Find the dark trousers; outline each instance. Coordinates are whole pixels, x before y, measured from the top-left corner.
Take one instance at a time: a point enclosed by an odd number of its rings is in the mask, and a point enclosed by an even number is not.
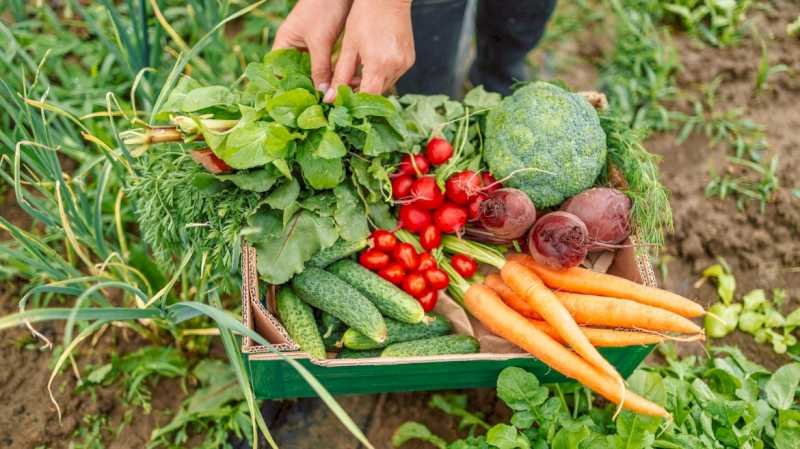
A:
[[[468,54],[467,49],[474,29],[476,40],[474,61],[469,69],[469,80],[474,86],[483,85],[485,89],[507,95],[514,82],[528,80],[525,58],[541,39],[547,22],[553,11],[557,0],[477,0],[477,9],[474,4],[475,0],[414,0],[412,4],[412,21],[416,52],[416,63],[397,83],[398,93],[446,94],[452,97],[460,97]],[[473,12],[475,17],[474,26],[471,22]]]

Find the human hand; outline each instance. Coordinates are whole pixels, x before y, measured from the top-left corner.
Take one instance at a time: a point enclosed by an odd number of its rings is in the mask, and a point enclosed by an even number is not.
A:
[[[324,93],[329,90],[331,79],[331,55],[333,46],[341,33],[346,21],[352,4],[352,0],[299,0],[277,31],[272,49],[291,48],[306,50],[310,53],[312,78],[316,89]]]
[[[324,101],[329,102],[334,100],[337,86],[351,83],[360,62],[362,68],[359,91],[368,93],[379,94],[391,87],[414,63],[415,53],[410,11],[411,7],[411,0],[354,0],[347,19],[340,53],[334,72],[330,89],[325,93]]]

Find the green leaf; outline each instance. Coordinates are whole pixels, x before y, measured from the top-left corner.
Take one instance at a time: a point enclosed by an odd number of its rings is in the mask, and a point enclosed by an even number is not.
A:
[[[765,317],[763,313],[751,311],[744,311],[740,316],[738,325],[740,330],[750,333],[754,333],[764,326],[765,321]]]
[[[474,109],[483,109],[492,108],[498,105],[502,99],[502,96],[498,93],[484,91],[486,90],[480,85],[468,91],[464,98],[464,104]]]
[[[297,127],[297,118],[305,109],[313,105],[317,104],[317,98],[307,90],[302,88],[297,88],[277,94],[268,100],[267,99],[266,107],[269,114],[275,121],[289,127]]]
[[[778,425],[774,440],[776,449],[800,449],[800,411],[796,410],[782,410],[779,412]]]
[[[234,169],[245,169],[264,165],[276,159],[281,159],[287,156],[288,142],[303,136],[296,133],[292,133],[285,127],[277,123],[253,122],[236,127],[229,132],[222,148],[214,149],[214,153]]]
[[[328,125],[330,128],[334,128],[338,127],[343,128],[352,126],[352,117],[347,107],[341,106],[336,106],[330,110],[328,117]]]
[[[304,141],[296,158],[297,161],[300,166],[303,177],[310,187],[317,190],[329,189],[334,187],[340,183],[344,178],[345,174],[344,165],[342,159],[326,159],[317,157],[313,154],[317,147],[320,139],[309,138]]]
[[[283,210],[287,208],[295,202],[299,196],[300,190],[299,182],[295,179],[291,179],[278,187],[265,198],[264,202],[274,209]]]
[[[526,437],[518,433],[517,428],[501,423],[496,425],[489,429],[486,435],[486,440],[489,444],[498,448],[499,449],[513,449],[518,448],[527,449],[531,447]]]
[[[538,379],[532,374],[519,367],[508,367],[503,370],[498,377],[497,384],[497,395],[513,410],[517,411],[534,410],[546,400],[548,396],[548,391],[546,387],[540,386]]]
[[[326,159],[337,159],[347,155],[347,150],[337,134],[331,130],[327,130],[322,133],[322,137],[320,141],[319,145],[313,153],[315,157]]]
[[[352,96],[352,101],[348,104],[344,104],[348,108],[353,117],[360,118],[364,118],[372,116],[389,117],[399,112],[396,108],[385,96],[377,95],[360,92]]]
[[[573,425],[562,427],[556,434],[551,444],[551,449],[578,449],[583,441],[587,440],[591,433],[588,427],[584,424],[573,423]]]
[[[175,87],[170,93],[167,99],[162,106],[156,118],[159,120],[165,120],[169,118],[169,113],[183,112],[182,107],[183,102],[189,92],[193,90],[201,87],[201,84],[197,81],[187,76],[182,76],[178,81]]]
[[[253,232],[246,235],[247,240],[251,243],[255,243],[265,241],[276,239],[280,236],[284,229],[284,225],[281,216],[277,211],[271,210],[266,210],[262,209],[248,218],[247,223]]]
[[[716,264],[706,268],[703,272],[703,277],[715,279],[717,286],[717,291],[720,298],[726,304],[730,304],[732,303],[736,286],[736,282],[735,278],[723,264]]]
[[[347,182],[334,187],[334,193],[337,203],[334,218],[339,229],[339,233],[343,239],[350,241],[360,240],[366,238],[369,234],[369,228],[363,206],[354,192],[353,188]]]
[[[723,303],[716,303],[708,309],[709,314],[704,317],[706,333],[710,338],[721,338],[736,329],[739,317],[742,307],[741,303],[726,305]]]
[[[460,417],[459,428],[475,426],[479,426],[485,429],[489,429],[489,425],[482,419],[482,415],[477,412],[471,412],[467,410],[467,395],[446,395],[434,394],[429,401],[429,406],[436,408],[452,416]]]
[[[297,118],[297,126],[302,129],[313,129],[322,128],[328,126],[328,121],[323,112],[322,106],[317,103],[306,108]]]
[[[402,424],[395,432],[392,437],[392,442],[393,446],[398,447],[411,440],[415,439],[427,442],[435,446],[440,449],[446,449],[447,445],[446,441],[434,434],[424,425],[417,422],[410,421]]]
[[[269,191],[278,179],[279,174],[275,168],[269,166],[263,169],[254,170],[246,172],[237,172],[232,174],[220,175],[216,175],[217,179],[231,182],[239,188],[244,190],[262,193]]]
[[[287,77],[291,72],[304,73],[310,73],[310,55],[306,52],[302,52],[291,47],[286,49],[278,49],[268,52],[263,59],[263,63],[270,68],[276,73],[282,77]]]
[[[228,87],[222,86],[207,86],[194,89],[184,95],[180,110],[183,112],[194,112],[213,107],[233,108],[238,101],[237,95],[232,92]]]
[[[370,124],[362,152],[368,156],[378,156],[385,153],[390,153],[398,150],[403,147],[403,140],[397,136],[397,133],[387,123],[375,122]]]
[[[779,410],[787,410],[792,406],[797,388],[800,383],[800,363],[792,363],[779,368],[772,376],[767,383],[765,389],[767,400],[771,406]]]
[[[749,292],[741,298],[744,305],[744,311],[753,311],[759,308],[763,305],[767,303],[766,292],[762,289],[756,289]]]
[[[333,219],[326,217],[320,217],[306,210],[300,210],[284,227],[280,236],[258,242],[254,246],[256,250],[258,271],[263,281],[278,285],[287,282],[295,275],[302,272],[305,263],[317,252],[332,245],[338,237]]]
[[[397,220],[391,212],[389,205],[383,202],[376,203],[369,203],[367,206],[367,212],[374,225],[381,229],[394,229],[397,225]]]
[[[91,371],[86,377],[87,382],[95,384],[99,384],[103,382],[111,372],[113,367],[112,363],[107,363],[96,368]]]
[[[623,411],[617,420],[617,430],[618,434],[616,440],[618,447],[622,449],[628,449],[648,447],[655,439],[654,435],[661,422],[661,418],[637,414],[629,411]],[[661,376],[656,373],[642,370],[637,370],[629,379],[629,385],[632,390],[655,403],[662,404],[666,403],[666,390]]]

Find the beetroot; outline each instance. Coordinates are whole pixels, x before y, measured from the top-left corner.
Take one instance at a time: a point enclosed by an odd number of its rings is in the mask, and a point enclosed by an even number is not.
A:
[[[506,239],[515,239],[523,236],[536,220],[536,210],[532,201],[523,191],[511,188],[503,188],[492,192],[479,204],[479,220],[482,226],[499,238]]]
[[[582,262],[586,256],[589,244],[587,228],[583,221],[575,215],[567,212],[558,211],[546,214],[537,220],[531,229],[528,238],[528,245],[530,253],[537,262],[559,270],[570,268],[576,266]]]
[[[583,221],[587,229],[589,244],[588,251],[597,251],[622,242],[630,235],[630,221],[631,201],[625,194],[618,190],[611,188],[592,188],[572,197],[561,206],[561,210],[573,214]]]

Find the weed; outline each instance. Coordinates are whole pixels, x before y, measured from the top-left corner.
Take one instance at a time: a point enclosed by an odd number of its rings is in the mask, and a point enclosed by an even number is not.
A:
[[[726,173],[721,175],[712,170],[711,179],[705,190],[706,195],[710,197],[717,197],[724,199],[729,196],[735,197],[737,208],[742,211],[747,201],[754,200],[759,203],[760,210],[763,214],[768,203],[773,201],[774,197],[780,186],[779,179],[777,175],[778,165],[778,157],[774,157],[769,161],[759,163],[735,157],[728,157],[730,164]]]
[[[779,64],[772,66],[769,65],[768,52],[766,42],[762,39],[760,43],[761,47],[761,51],[756,79],[755,88],[756,94],[760,93],[768,89],[768,83],[770,78],[778,74],[789,71],[790,69],[786,64]]]
[[[691,34],[698,37],[709,44],[718,47],[724,47],[738,42],[742,35],[742,30],[746,20],[748,11],[754,4],[754,0],[672,0],[663,3],[664,15],[665,20],[677,19],[685,30]]]

